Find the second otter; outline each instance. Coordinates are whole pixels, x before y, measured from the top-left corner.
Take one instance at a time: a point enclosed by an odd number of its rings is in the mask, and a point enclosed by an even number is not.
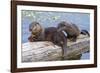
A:
[[[87,35],[90,36],[89,32],[86,30],[81,30],[77,27],[79,26],[74,25],[76,24],[66,22],[64,21],[63,21],[59,23],[57,28],[59,29],[57,30],[62,30],[66,32],[67,36],[67,38],[71,40],[72,41],[76,41],[78,36],[81,34]]]

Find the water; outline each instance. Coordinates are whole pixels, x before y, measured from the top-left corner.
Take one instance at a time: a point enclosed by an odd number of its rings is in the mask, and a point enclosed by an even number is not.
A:
[[[81,58],[82,60],[87,59],[91,58],[90,57],[90,56],[89,52],[82,54]]]
[[[53,27],[51,26],[56,27],[59,22],[64,21],[75,23],[80,29],[81,31],[81,29],[85,29],[89,31],[90,30],[89,26],[90,28],[90,14],[86,13],[77,13],[73,12],[75,13],[69,12],[71,13],[67,12],[54,12],[40,11],[36,11],[22,10],[22,43],[28,42],[28,38],[30,34],[29,29],[29,25],[31,22],[36,21],[40,23],[44,28],[47,27]],[[84,55],[83,53],[81,59],[89,59],[90,55],[89,57],[90,54],[89,53],[85,53]]]

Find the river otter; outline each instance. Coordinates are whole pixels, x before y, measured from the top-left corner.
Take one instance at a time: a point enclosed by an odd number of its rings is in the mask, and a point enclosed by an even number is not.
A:
[[[86,34],[89,36],[90,36],[89,32],[86,30],[81,30],[77,27],[79,26],[76,26],[76,25],[72,23],[68,23],[64,21],[63,21],[59,23],[57,28],[60,30],[64,30],[67,34],[67,38],[71,40],[72,41],[76,41],[78,36],[81,34],[87,35]]]

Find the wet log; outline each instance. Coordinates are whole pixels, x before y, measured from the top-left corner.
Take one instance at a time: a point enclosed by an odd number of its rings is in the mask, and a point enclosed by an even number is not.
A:
[[[42,42],[39,41],[37,42],[31,42],[23,43],[22,46],[22,62],[31,62],[46,61],[53,61],[62,60],[62,48],[59,46],[55,45],[51,42],[47,41],[40,41]],[[66,55],[64,59],[64,60],[68,60],[72,58],[74,58],[78,56],[80,57],[82,53],[90,51],[89,50],[90,41],[89,37],[81,35],[80,35],[77,40],[78,41],[74,42],[68,41],[68,46]]]

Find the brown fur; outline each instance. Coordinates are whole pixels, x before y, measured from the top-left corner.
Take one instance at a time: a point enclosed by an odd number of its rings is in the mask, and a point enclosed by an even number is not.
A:
[[[85,30],[81,32],[79,28],[77,27],[79,26],[74,25],[76,24],[66,22],[64,21],[63,21],[59,23],[57,28],[59,29],[57,30],[61,30],[59,31],[64,30],[67,34],[67,38],[71,40],[72,41],[76,41],[78,36],[81,34],[81,33],[84,34],[88,34],[89,35],[88,31]],[[84,33],[82,33],[82,32],[83,32]]]
[[[67,41],[65,35],[61,32],[63,31],[57,31],[59,30],[55,27],[49,27],[45,29],[45,39],[46,41],[50,41],[57,45],[62,47],[62,55],[65,56],[67,51]]]

